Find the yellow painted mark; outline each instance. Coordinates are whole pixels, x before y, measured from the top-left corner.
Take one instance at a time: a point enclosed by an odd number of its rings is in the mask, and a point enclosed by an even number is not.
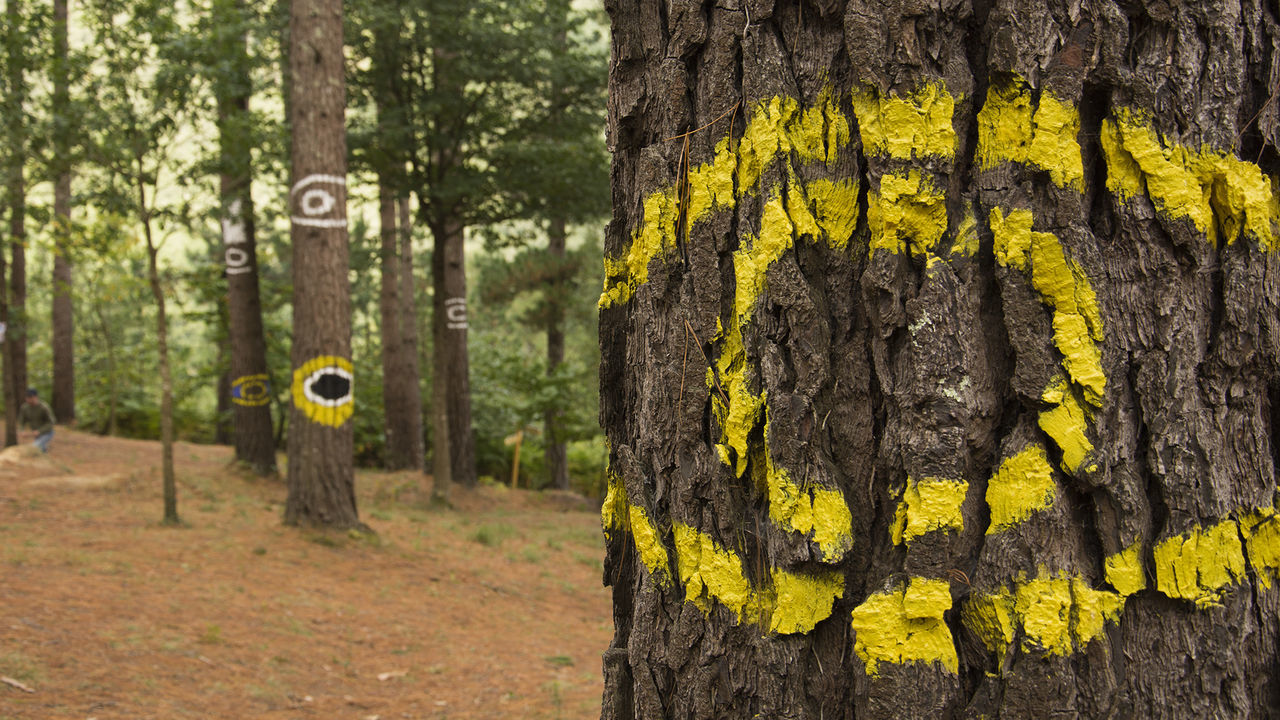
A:
[[[752,459],[761,465],[770,518],[784,529],[812,535],[827,562],[838,561],[852,546],[851,514],[840,491],[820,487],[800,488],[785,469],[776,467],[768,450],[766,396],[753,392],[742,337],[743,328],[749,323],[761,295],[766,289],[768,268],[793,246],[797,230],[810,233],[823,232],[820,219],[808,210],[809,203],[791,194],[786,202],[779,190],[764,204],[758,236],[744,238],[742,247],[734,253],[735,291],[733,316],[729,328],[722,327],[715,338],[720,344],[720,353],[715,363],[716,372],[707,375],[712,394],[713,413],[720,426],[723,437],[716,449],[720,457],[740,478],[745,474]],[[763,423],[765,427],[765,442],[753,451],[752,433]],[[728,397],[727,406],[720,394],[721,390]]]
[[[269,378],[267,374],[254,374],[239,377],[232,381],[231,389],[232,401],[236,404],[248,407],[258,407],[267,405],[270,400]]]
[[[757,103],[741,139],[735,144],[728,135],[717,144],[711,161],[688,170],[684,217],[687,228],[701,222],[717,211],[734,207],[742,194],[755,192],[766,171],[781,158],[795,157],[801,163],[819,162],[833,164],[839,153],[851,141],[850,122],[828,88],[811,107],[802,107],[797,99],[779,96]],[[642,203],[642,220],[631,234],[631,243],[620,258],[605,257],[605,283],[599,303],[601,310],[628,302],[638,288],[648,282],[649,263],[676,246],[676,232],[681,214],[681,183],[648,195]],[[837,231],[845,209],[834,204],[845,200],[838,194],[847,190],[817,187],[809,191],[833,203],[815,210]]]
[[[1024,649],[1042,651],[1050,655],[1067,655],[1083,647],[1103,632],[1106,622],[1118,622],[1126,597],[1118,593],[1090,588],[1083,578],[1063,574],[1051,575],[1042,569],[1038,577],[1028,580],[1023,578],[994,592],[975,596],[962,607],[962,621],[1002,660],[1021,628]]]
[[[1239,523],[1240,531],[1245,540],[1246,556],[1250,566],[1263,588],[1270,589],[1273,578],[1280,577],[1280,516],[1274,508],[1264,508],[1242,517]]]
[[[999,208],[993,208],[990,218],[997,261],[1002,265],[1022,271],[1030,277],[1033,286],[1053,312],[1054,343],[1063,357],[1063,363],[1071,380],[1082,388],[1089,403],[1100,407],[1105,394],[1106,378],[1101,365],[1100,343],[1103,338],[1103,326],[1095,292],[1080,266],[1066,256],[1058,239],[1052,234],[1032,231],[1032,211],[1025,209],[1013,210],[1005,216]]]
[[[1039,427],[1055,442],[1062,454],[1064,470],[1077,476],[1081,471],[1092,472],[1096,470],[1096,464],[1091,461],[1094,448],[1088,436],[1090,421],[1088,412],[1065,381],[1059,377],[1044,391],[1043,400],[1057,405],[1041,412],[1038,419]]]
[[[335,428],[340,427],[348,421],[353,413],[353,368],[350,360],[336,356],[326,355],[313,358],[294,370],[292,377],[291,392],[294,405],[303,411],[307,418],[313,422]]]
[[[855,652],[863,659],[868,675],[878,675],[878,664],[938,663],[951,673],[958,673],[958,658],[952,635],[943,615],[953,606],[947,581],[912,577],[904,587],[872,595],[852,611],[852,626],[855,631]]]
[[[1198,607],[1207,607],[1219,603],[1224,586],[1245,577],[1245,561],[1238,524],[1233,520],[1227,520],[1209,527],[1197,528],[1185,534],[1172,537],[1156,545],[1153,551],[1157,589],[1168,597],[1195,602]]]
[[[710,612],[713,600],[731,611],[739,623],[754,623],[780,634],[807,633],[831,614],[835,599],[843,596],[843,576],[835,571],[812,574],[800,574],[779,570],[769,573],[762,588],[754,588],[745,574],[740,556],[719,544],[708,535],[686,525],[676,524],[674,528],[678,572],[685,587],[686,599],[705,612]]]
[[[987,530],[988,535],[1002,531],[1026,520],[1035,512],[1051,507],[1056,497],[1057,487],[1044,448],[1036,442],[1003,461],[989,480],[986,495],[986,501],[990,509],[990,523]]]
[[[817,179],[803,186],[793,181],[788,190],[788,203],[792,218],[796,220],[797,234],[807,234],[815,238],[823,238],[832,249],[844,250],[856,229],[859,213],[858,200],[859,184],[856,179],[841,181]],[[802,226],[799,217],[809,221]]]
[[[980,241],[975,214],[971,207],[966,209],[965,213],[957,230],[956,236],[951,248],[951,254],[959,256],[972,257],[976,255],[980,248]]]
[[[1186,218],[1216,246],[1223,237],[1228,245],[1241,235],[1255,239],[1265,251],[1275,251],[1280,245],[1276,238],[1280,217],[1280,207],[1273,182],[1254,164],[1204,146],[1197,149],[1169,141],[1157,132],[1146,117],[1132,110],[1120,108],[1102,123],[1101,141],[1108,168],[1107,188],[1123,201],[1145,193],[1160,211],[1173,219]]]
[[[1017,162],[1049,172],[1051,181],[1058,186],[1084,192],[1082,155],[1078,139],[1080,121],[1077,109],[1049,92],[1041,93],[1038,104],[1034,103],[1030,86],[1020,77],[1011,81],[993,84],[977,117],[979,136],[977,154],[980,168],[989,169],[1007,162]]]
[[[606,534],[613,530],[628,530],[629,519],[627,510],[628,504],[627,494],[621,478],[611,471],[607,471],[606,475],[608,484],[606,496],[601,510],[602,526]]]
[[[771,631],[781,634],[806,633],[812,630],[817,623],[831,615],[835,599],[843,597],[844,589],[844,577],[836,571],[813,574],[798,574],[777,570],[772,574],[774,601],[769,626]]]
[[[927,176],[913,170],[906,175],[888,174],[882,176],[879,189],[868,192],[868,223],[871,232],[870,253],[880,250],[901,254],[909,248],[916,257],[927,257],[934,254],[948,226],[945,196]]]
[[[1141,542],[1136,542],[1127,548],[1106,558],[1104,564],[1104,574],[1106,581],[1122,596],[1127,597],[1146,588],[1146,575],[1142,565],[1141,554],[1143,548]]]
[[[895,544],[909,543],[916,538],[932,531],[963,531],[962,506],[968,491],[969,484],[962,480],[952,480],[928,477],[918,481],[909,478],[903,498],[899,503],[891,536]]]
[[[615,474],[608,471],[608,489],[602,509],[602,525],[607,535],[614,530],[629,531],[641,560],[660,587],[669,587],[672,582],[667,550],[661,541],[660,534],[643,507],[629,503],[623,481]]]
[[[928,82],[905,96],[890,95],[884,98],[875,88],[867,88],[854,94],[852,101],[865,153],[869,155],[884,155],[900,159],[922,158],[931,156],[952,159],[956,155],[957,139],[952,123],[956,99],[949,93],[941,80]]]
[[[760,612],[759,602],[744,571],[740,557],[730,550],[719,545],[708,535],[690,526],[678,523],[673,528],[679,577],[685,588],[686,600],[693,603],[705,612],[710,612],[712,599],[730,610],[739,621],[752,621],[758,619]]]

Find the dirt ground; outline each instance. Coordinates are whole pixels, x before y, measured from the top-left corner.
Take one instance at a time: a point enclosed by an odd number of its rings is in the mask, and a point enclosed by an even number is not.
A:
[[[455,510],[426,510],[421,507],[418,474],[359,472],[357,483],[362,518],[378,532],[376,538],[284,528],[280,523],[286,492],[282,481],[251,478],[229,467],[230,449],[178,443],[175,450],[182,528],[163,527],[159,443],[100,437],[59,429],[49,456],[40,456],[28,445],[0,453],[0,719],[224,718],[389,720],[393,718],[598,718],[601,692],[600,658],[611,634],[609,598],[601,583],[602,546],[598,511],[579,498],[490,488],[455,495]]]

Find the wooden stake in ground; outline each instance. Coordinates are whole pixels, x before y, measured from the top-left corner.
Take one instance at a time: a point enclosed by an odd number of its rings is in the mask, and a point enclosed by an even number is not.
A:
[[[345,94],[343,59],[342,8],[341,0],[294,0],[291,7],[290,48],[293,185],[290,193],[293,252],[294,301],[291,396],[293,401],[288,442],[288,495],[285,512],[285,523],[343,528],[360,526],[354,492],[353,445],[354,380],[351,354],[346,205],[346,146],[344,120]]]

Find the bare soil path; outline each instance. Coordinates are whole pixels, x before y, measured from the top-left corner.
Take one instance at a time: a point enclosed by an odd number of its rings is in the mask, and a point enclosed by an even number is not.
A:
[[[38,456],[27,446],[0,451],[0,679],[0,720],[232,718],[389,720],[395,718],[598,718],[601,688],[600,656],[611,634],[609,600],[600,578],[601,544],[598,513],[581,499],[492,488],[457,494],[453,510],[421,510],[418,474],[360,473],[357,482],[362,517],[379,533],[376,539],[282,527],[283,482],[250,478],[229,467],[230,449],[179,443],[176,450],[182,528],[162,527],[158,443],[105,438],[59,429],[50,456]]]

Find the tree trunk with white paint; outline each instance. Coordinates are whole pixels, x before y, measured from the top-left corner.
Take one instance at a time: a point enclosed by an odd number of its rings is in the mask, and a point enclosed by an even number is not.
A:
[[[435,421],[433,442],[436,453],[446,448],[449,470],[447,480],[437,473],[435,495],[444,496],[450,483],[473,487],[477,482],[469,384],[468,327],[465,266],[465,229],[458,219],[446,216],[431,226],[435,244],[433,254],[433,321],[435,405],[432,410]]]
[[[290,66],[293,184],[290,195],[294,296],[291,397],[293,402],[288,433],[288,495],[285,512],[286,524],[348,528],[360,528],[354,490],[353,443],[354,380],[351,359],[351,304],[348,280],[349,253],[346,211],[346,154],[342,6],[340,0],[292,0],[290,28]]]
[[[272,393],[267,365],[257,263],[254,207],[251,192],[252,164],[250,139],[252,132],[248,101],[252,91],[243,0],[217,0],[213,7],[217,27],[224,36],[219,46],[221,56],[229,61],[229,67],[216,70],[215,85],[218,101],[218,126],[222,168],[220,186],[222,201],[222,234],[228,297],[231,393],[236,458],[261,476],[276,472],[275,446],[270,409]]]
[[[604,718],[1280,717],[1280,519],[1276,507],[1276,468],[1280,461],[1280,109],[1280,17],[1261,0],[1161,4],[859,1],[711,3],[609,0],[613,28],[610,115],[614,202],[601,307],[601,416],[610,444],[610,493],[604,508],[616,635],[605,657]]]

